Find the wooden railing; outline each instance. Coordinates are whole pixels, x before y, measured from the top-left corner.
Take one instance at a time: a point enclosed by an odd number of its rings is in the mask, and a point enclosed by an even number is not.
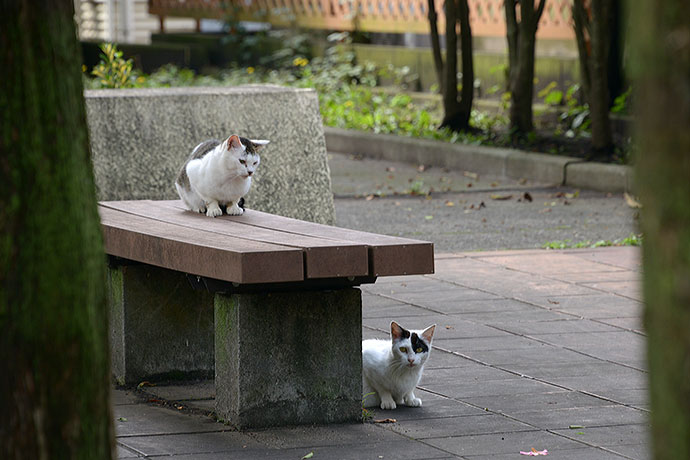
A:
[[[427,0],[149,0],[149,13],[159,16],[224,19],[230,17],[239,20],[263,21],[278,26],[297,26],[306,28],[349,31],[387,32],[400,33],[409,32],[425,34],[429,32]],[[504,11],[504,0],[469,0],[472,31],[474,36],[504,36],[506,31]],[[554,39],[573,39],[571,11],[572,0],[548,0],[538,30],[538,37]],[[443,0],[435,0],[439,30],[444,28]]]

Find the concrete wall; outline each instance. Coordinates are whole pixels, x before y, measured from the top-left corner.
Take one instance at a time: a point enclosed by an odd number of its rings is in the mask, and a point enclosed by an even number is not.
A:
[[[262,151],[261,162],[251,190],[246,199],[246,207],[318,223],[334,224],[335,216],[326,148],[316,93],[312,90],[287,88],[270,85],[249,85],[229,88],[181,88],[106,90],[90,90],[85,92],[90,139],[99,200],[154,199],[177,199],[174,183],[180,168],[195,145],[206,139],[226,137],[234,133],[250,138],[268,139],[272,142]]]

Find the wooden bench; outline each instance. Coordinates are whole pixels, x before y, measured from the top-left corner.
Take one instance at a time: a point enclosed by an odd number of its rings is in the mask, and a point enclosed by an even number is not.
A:
[[[136,383],[157,378],[215,376],[217,416],[241,428],[308,423],[327,423],[357,420],[361,414],[361,292],[355,286],[374,282],[380,276],[433,273],[433,243],[356,231],[296,220],[247,209],[243,216],[211,218],[188,211],[180,201],[116,201],[99,203],[106,251],[109,256],[109,306],[111,313],[111,337],[114,375],[120,383]]]

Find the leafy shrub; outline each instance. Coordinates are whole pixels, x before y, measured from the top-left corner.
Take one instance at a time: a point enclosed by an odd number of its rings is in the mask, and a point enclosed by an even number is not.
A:
[[[91,86],[95,88],[130,88],[135,86],[135,76],[132,71],[133,63],[131,59],[126,60],[122,58],[123,53],[117,49],[116,45],[111,43],[103,43],[100,47],[102,52],[99,64],[94,67],[91,73],[95,78]]]

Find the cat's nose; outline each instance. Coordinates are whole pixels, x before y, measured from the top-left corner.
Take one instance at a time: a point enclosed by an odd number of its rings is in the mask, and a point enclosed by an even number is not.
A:
[[[251,176],[253,173],[253,171],[248,171],[247,174],[249,176]]]
[[[414,363],[414,359],[412,358],[408,358],[408,362],[411,364],[412,364]]]

